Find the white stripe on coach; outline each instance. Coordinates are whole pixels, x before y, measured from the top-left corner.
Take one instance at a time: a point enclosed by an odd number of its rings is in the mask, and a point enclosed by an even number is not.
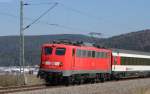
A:
[[[143,65],[145,66],[141,65],[112,65],[112,71],[150,71],[150,66],[147,66]]]
[[[113,53],[115,52],[111,53],[114,55],[112,56],[120,56],[125,57],[129,57],[142,58],[146,58],[150,59],[150,56],[148,55],[143,55],[137,54],[133,54],[121,53],[115,53],[117,52]]]

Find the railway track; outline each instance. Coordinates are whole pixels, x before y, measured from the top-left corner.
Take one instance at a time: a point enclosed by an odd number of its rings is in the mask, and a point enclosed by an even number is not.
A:
[[[29,91],[43,89],[47,89],[59,87],[64,87],[62,85],[60,86],[47,86],[44,84],[40,85],[32,85],[28,86],[27,84],[27,86],[23,86],[9,87],[0,88],[0,94],[5,94],[19,92]],[[128,78],[120,79],[118,82],[122,81],[131,80],[144,79],[150,79],[148,78],[143,78],[131,77],[133,78]],[[111,80],[113,81],[106,81],[106,83],[112,82],[116,82],[117,81]]]
[[[28,91],[41,89],[49,88],[45,86],[47,85],[42,84],[44,85],[38,85],[24,86],[20,86],[12,87],[8,87],[0,88],[0,94],[4,94],[18,92]]]

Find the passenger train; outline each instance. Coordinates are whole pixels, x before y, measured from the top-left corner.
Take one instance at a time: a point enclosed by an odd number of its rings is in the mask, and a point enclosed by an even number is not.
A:
[[[93,82],[91,83],[98,82],[102,82],[106,80],[111,80],[115,79],[118,80],[125,77],[134,77],[132,76],[143,77],[150,76],[150,53],[142,52],[138,52],[126,50],[116,49],[110,49],[102,48],[98,46],[85,45],[82,43],[76,42],[78,43],[64,42],[55,42],[53,43],[43,44],[42,47],[41,58],[41,62],[39,72],[39,76],[44,79],[45,79],[47,83],[54,84],[62,83],[62,82],[67,85],[77,83],[79,84],[87,82]]]

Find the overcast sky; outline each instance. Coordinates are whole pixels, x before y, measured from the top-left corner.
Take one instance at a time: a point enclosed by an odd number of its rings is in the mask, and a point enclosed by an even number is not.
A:
[[[58,2],[58,5],[50,11],[42,18],[36,23],[26,30],[25,33],[27,35],[37,35],[58,34],[87,34],[90,32],[98,32],[102,33],[104,37],[109,37],[114,35],[118,35],[124,33],[146,29],[150,29],[150,0],[24,0],[24,4],[25,3],[31,4],[27,6],[24,6],[24,27],[31,23],[32,23],[33,19],[37,18],[44,12],[49,8],[55,4],[55,2]],[[17,35],[19,35],[19,1],[21,0],[0,0],[0,36]],[[51,24],[57,24],[57,26],[55,25],[48,25]],[[30,18],[30,20],[28,19],[26,18]]]

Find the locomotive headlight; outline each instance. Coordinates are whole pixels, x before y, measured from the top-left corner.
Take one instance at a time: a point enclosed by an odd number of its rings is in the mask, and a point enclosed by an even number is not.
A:
[[[46,65],[58,66],[62,66],[62,62],[52,62],[46,61],[45,64]]]
[[[61,66],[63,64],[60,62],[54,62],[54,65],[57,66]]]
[[[47,61],[44,63],[47,65],[51,65],[51,62]]]

